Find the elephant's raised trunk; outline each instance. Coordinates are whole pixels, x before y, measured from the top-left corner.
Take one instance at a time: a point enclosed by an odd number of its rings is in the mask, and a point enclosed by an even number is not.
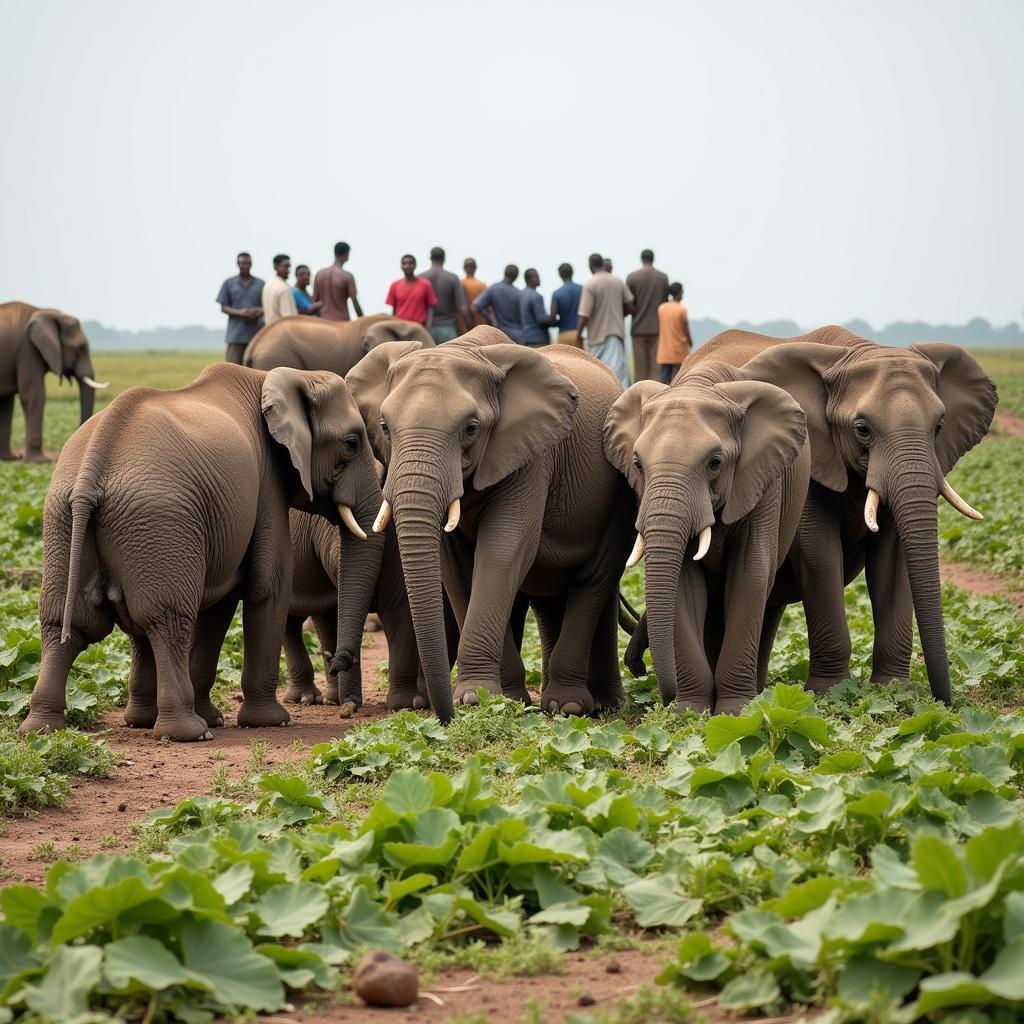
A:
[[[84,424],[92,415],[95,407],[95,389],[91,387],[81,378],[78,378],[80,413],[80,424]]]

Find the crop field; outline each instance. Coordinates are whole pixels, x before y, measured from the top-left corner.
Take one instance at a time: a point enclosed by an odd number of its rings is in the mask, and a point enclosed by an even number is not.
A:
[[[1024,586],[1024,351],[980,352],[1001,391],[997,430],[958,465],[950,481],[987,519],[971,524],[942,506],[940,551],[949,568],[943,594],[954,695],[951,709],[931,700],[919,658],[911,689],[869,684],[872,616],[862,580],[846,593],[854,650],[851,678],[820,698],[802,689],[809,656],[802,612],[787,611],[772,658],[769,687],[739,717],[680,715],[661,706],[654,678],[625,678],[628,700],[621,712],[599,719],[553,718],[485,693],[445,728],[423,712],[386,713],[387,653],[381,634],[367,634],[362,654],[367,703],[349,720],[330,707],[296,707],[290,729],[239,730],[233,722],[241,670],[241,625],[236,619],[223,648],[214,697],[229,721],[208,743],[165,744],[120,725],[130,649],[119,632],[79,656],[68,687],[68,731],[17,739],[39,663],[37,600],[42,558],[41,511],[52,466],[0,463],[0,1020],[205,1022],[265,1012],[275,1021],[451,1021],[460,1024],[628,1024],[735,1020],[1011,1024],[1024,1016],[1024,620],[1017,604]],[[367,1010],[350,993],[351,970],[365,951],[384,948],[410,959],[421,972],[418,1010]],[[171,387],[190,381],[215,353],[97,353],[97,372],[117,390],[136,384]],[[55,455],[76,424],[77,394],[51,383],[44,447]],[[523,649],[531,690],[540,685],[540,649],[530,627]],[[643,607],[643,575],[635,569],[622,582],[631,603]]]

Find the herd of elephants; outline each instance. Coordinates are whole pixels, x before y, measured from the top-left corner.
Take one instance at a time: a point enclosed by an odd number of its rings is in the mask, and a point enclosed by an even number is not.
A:
[[[786,604],[804,603],[810,652],[808,688],[819,693],[847,677],[851,652],[843,589],[864,569],[874,617],[872,680],[909,679],[915,616],[932,694],[951,700],[939,573],[936,499],[941,495],[968,518],[982,518],[944,479],[961,456],[987,435],[997,403],[996,387],[970,353],[944,342],[885,348],[834,325],[788,340],[729,329],[690,354],[670,386],[646,380],[625,389],[595,357],[565,345],[530,349],[485,326],[438,347],[419,325],[379,315],[340,324],[293,316],[266,326],[250,345],[245,366],[214,364],[180,390],[131,387],[92,417],[95,381],[87,341],[77,319],[11,302],[0,308],[0,457],[10,458],[12,400],[19,393],[27,421],[26,458],[42,457],[43,377],[48,370],[80,381],[82,424],[62,448],[45,503],[40,672],[23,732],[63,728],[67,677],[78,654],[120,626],[132,643],[125,722],[179,741],[204,739],[225,720],[210,698],[222,642],[240,600],[243,606],[244,658],[239,726],[285,725],[290,716],[278,698],[280,647],[288,660],[284,703],[337,702],[348,715],[362,702],[359,649],[367,613],[377,611],[389,646],[389,709],[429,707],[447,723],[457,703],[476,703],[478,688],[530,702],[520,650],[526,613],[533,609],[542,645],[541,709],[549,713],[596,714],[622,704],[617,629],[632,632],[625,664],[640,675],[648,647],[663,700],[681,709],[735,714],[765,686],[770,652]],[[646,608],[641,616],[618,594],[622,571],[644,559]],[[301,635],[311,616],[327,661],[327,694],[321,694]]]

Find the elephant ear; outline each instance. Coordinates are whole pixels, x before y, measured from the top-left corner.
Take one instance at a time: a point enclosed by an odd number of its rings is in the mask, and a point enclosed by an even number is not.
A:
[[[306,374],[294,368],[280,367],[268,371],[262,388],[261,403],[262,412],[272,438],[287,449],[293,466],[298,476],[301,490],[295,499],[301,504],[311,502],[313,497],[312,476],[312,432],[308,410],[309,386]]]
[[[27,329],[29,339],[38,351],[51,372],[60,376],[63,370],[63,361],[61,344],[56,315],[50,311],[38,311],[30,317]]]
[[[935,442],[937,459],[944,474],[948,473],[962,456],[982,440],[990,428],[998,399],[996,386],[975,359],[959,346],[946,343],[926,343],[911,345],[909,349],[930,360],[939,371],[938,394],[945,407],[945,423]]]
[[[402,341],[406,342],[413,341],[417,342],[423,347],[434,347],[434,341],[431,335],[418,324],[394,319],[379,321],[370,325],[363,334],[362,343],[362,351],[364,355],[385,343]]]
[[[390,341],[379,344],[364,356],[348,373],[345,378],[352,392],[375,452],[386,463],[387,444],[380,427],[380,407],[388,392],[387,376],[392,365],[400,359],[422,348],[420,341]]]
[[[847,348],[807,342],[798,342],[771,346],[738,369],[738,374],[744,379],[769,383],[784,390],[798,402],[806,415],[807,431],[811,445],[811,475],[815,481],[834,491],[844,492],[848,485],[847,467],[834,441],[826,413],[828,396],[827,374],[834,364],[847,355]]]
[[[796,400],[779,387],[758,381],[739,381],[716,385],[713,390],[720,393],[743,410],[743,420],[740,435],[739,456],[733,472],[732,484],[720,518],[724,524],[730,524],[747,516],[762,498],[769,487],[791,466],[807,440],[807,419],[803,410]]]
[[[579,395],[575,384],[560,372],[550,358],[516,344],[497,344],[480,347],[479,355],[494,366],[502,376],[497,392],[498,416],[487,440],[487,444],[473,477],[473,486],[478,490],[486,489],[522,467],[542,452],[567,436],[571,429]]]
[[[641,429],[642,410],[647,401],[668,389],[668,386],[655,381],[645,380],[631,386],[613,403],[606,417],[603,429],[605,455],[610,464],[623,474],[634,489],[640,490],[640,476],[633,461],[634,446]]]

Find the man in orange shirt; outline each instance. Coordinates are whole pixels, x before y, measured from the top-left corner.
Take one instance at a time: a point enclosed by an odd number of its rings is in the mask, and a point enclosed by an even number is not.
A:
[[[689,328],[687,308],[681,303],[684,291],[682,283],[674,282],[668,287],[669,299],[658,306],[658,335],[657,362],[659,366],[661,383],[669,385],[693,346]]]
[[[488,285],[476,277],[477,267],[476,259],[470,257],[465,259],[464,264],[465,276],[460,280],[464,291],[470,319],[467,324],[464,320],[460,324],[461,332],[464,333],[475,326],[488,323],[482,313],[474,307],[475,300],[483,293]]]

